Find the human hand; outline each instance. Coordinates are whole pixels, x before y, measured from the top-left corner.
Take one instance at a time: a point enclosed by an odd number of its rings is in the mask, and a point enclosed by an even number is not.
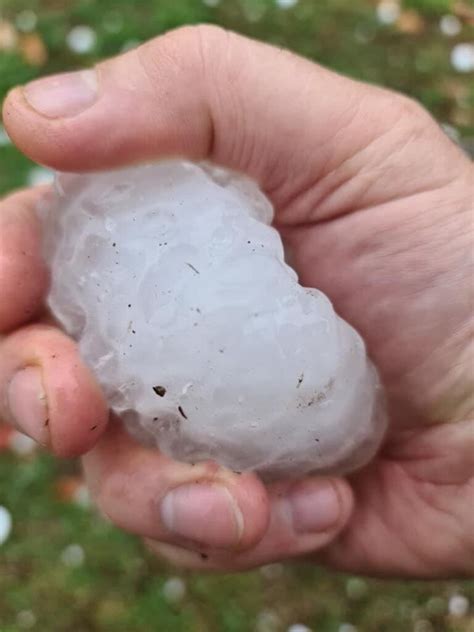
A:
[[[178,30],[86,72],[36,83],[12,91],[4,105],[4,121],[11,136],[23,151],[37,161],[62,170],[79,171],[100,169],[172,155],[209,160],[245,172],[257,180],[276,206],[276,221],[303,285],[321,288],[333,301],[337,312],[361,332],[384,381],[390,414],[390,431],[382,451],[372,464],[347,479],[316,476],[297,482],[282,482],[266,487],[251,473],[240,476],[209,463],[193,466],[176,463],[155,451],[136,445],[115,423],[84,460],[86,475],[99,506],[118,526],[145,537],[155,551],[174,562],[196,568],[235,570],[303,555],[351,572],[430,577],[472,573],[474,566],[473,464],[472,285],[470,276],[474,171],[471,163],[420,106],[402,96],[344,78],[291,54],[209,26]],[[62,380],[71,373],[73,364],[63,368]],[[74,416],[75,399],[68,414]]]
[[[105,429],[108,417],[106,402],[91,373],[81,364],[76,347],[64,334],[49,324],[41,309],[48,286],[48,274],[41,255],[40,228],[35,212],[36,204],[45,192],[44,186],[15,194],[0,201],[0,419],[11,424],[60,456],[75,456],[88,452]]]

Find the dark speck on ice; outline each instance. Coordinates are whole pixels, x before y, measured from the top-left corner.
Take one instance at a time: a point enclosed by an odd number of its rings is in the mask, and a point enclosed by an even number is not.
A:
[[[188,267],[196,274],[199,275],[200,273],[198,269],[190,263],[189,262],[185,262]]]

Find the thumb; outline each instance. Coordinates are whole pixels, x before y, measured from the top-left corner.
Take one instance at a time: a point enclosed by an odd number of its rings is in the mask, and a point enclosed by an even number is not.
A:
[[[288,95],[300,95],[303,90],[313,91],[309,84],[313,73],[319,73],[326,86],[325,94],[319,94],[318,106],[324,118],[320,128],[326,127],[328,114],[335,122],[341,113],[333,112],[334,101],[341,98],[345,110],[350,93],[361,89],[357,84],[338,77],[290,54],[280,54],[271,47],[210,26],[182,28],[155,39],[141,47],[98,65],[95,69],[49,77],[14,90],[7,99],[4,108],[4,120],[10,134],[21,149],[35,159],[55,167],[76,170],[104,168],[163,155],[184,155],[194,158],[214,157],[235,167],[245,168],[252,159],[251,144],[259,139],[259,148],[272,142],[272,149],[288,150],[288,139],[305,138],[300,128],[307,128],[315,118],[305,106],[312,93],[302,99],[288,99]]]
[[[98,170],[170,155],[181,155],[193,159],[208,159],[254,176],[279,205],[308,190],[311,183],[331,172],[383,134],[400,113],[417,109],[415,105],[386,91],[344,78],[295,55],[210,26],[182,28],[155,39],[137,49],[98,65],[95,69],[60,75],[39,80],[11,92],[5,101],[3,116],[9,134],[22,151],[36,161],[64,171]],[[330,181],[328,187],[329,193],[342,182]],[[346,171],[338,179],[351,177]]]

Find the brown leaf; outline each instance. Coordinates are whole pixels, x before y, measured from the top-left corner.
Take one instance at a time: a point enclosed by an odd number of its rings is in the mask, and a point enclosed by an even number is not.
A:
[[[20,50],[24,59],[29,65],[37,67],[43,66],[48,61],[48,54],[46,46],[38,33],[31,33],[21,37],[20,42]]]
[[[454,14],[458,17],[464,20],[469,24],[474,26],[474,6],[463,1],[455,2],[453,10]]]
[[[63,476],[57,480],[55,487],[56,493],[59,499],[65,502],[71,502],[79,488],[83,485],[83,481],[81,477],[77,476]]]
[[[411,34],[418,34],[422,32],[425,27],[425,23],[423,19],[417,11],[413,10],[404,10],[400,15],[396,24],[397,29],[402,33]]]

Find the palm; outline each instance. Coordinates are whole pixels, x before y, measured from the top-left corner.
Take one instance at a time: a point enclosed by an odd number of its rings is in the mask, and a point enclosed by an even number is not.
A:
[[[311,224],[304,220],[292,223],[293,209],[282,209],[280,225],[302,283],[322,289],[331,297],[338,312],[356,327],[365,338],[370,353],[380,370],[387,392],[391,423],[388,439],[378,459],[369,468],[352,477],[357,506],[348,529],[327,553],[327,559],[341,568],[426,575],[450,572],[445,560],[453,564],[453,555],[462,569],[467,544],[457,537],[457,524],[473,523],[464,533],[474,533],[474,522],[469,497],[472,492],[472,429],[464,418],[466,384],[459,383],[450,368],[462,359],[470,308],[469,289],[459,273],[469,260],[469,242],[462,243],[462,236],[470,230],[469,187],[457,180],[440,190],[437,183],[416,198],[397,199],[342,216],[334,209],[335,219],[319,221],[322,211],[307,209]],[[424,244],[438,246],[436,261],[416,261]],[[430,304],[436,308],[437,321],[427,324],[422,315]],[[453,240],[457,240],[456,265],[452,265]],[[427,211],[437,215],[437,222],[426,222]],[[445,301],[439,304],[439,286],[444,288]],[[444,200],[460,200],[456,210]],[[441,422],[458,421],[455,429]],[[466,571],[471,562],[465,559]],[[426,543],[427,532],[432,539]]]

